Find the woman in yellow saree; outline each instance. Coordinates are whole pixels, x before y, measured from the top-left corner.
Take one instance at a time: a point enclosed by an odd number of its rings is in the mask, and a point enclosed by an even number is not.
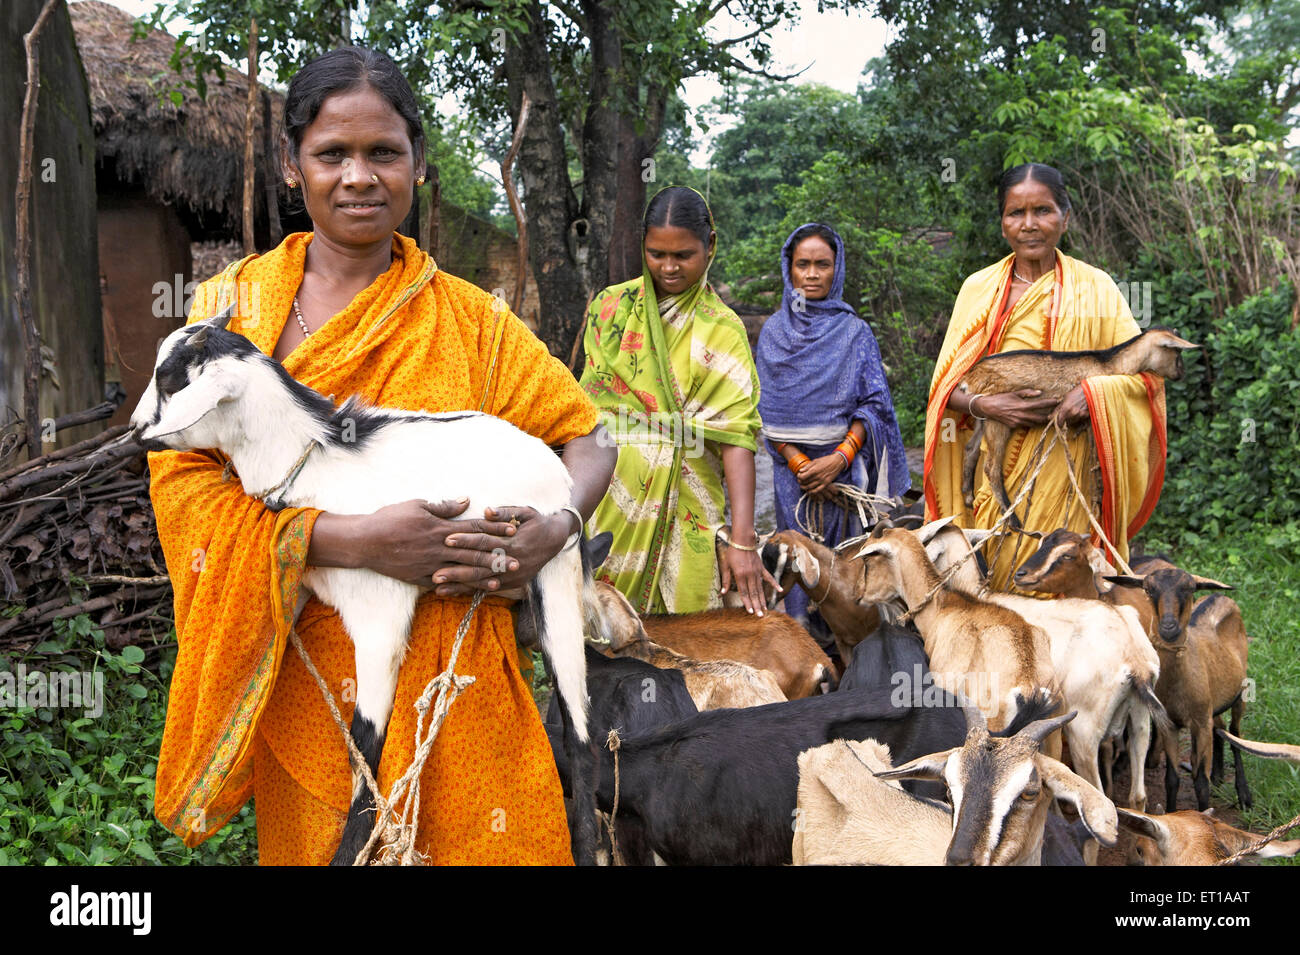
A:
[[[151,453],[151,494],[174,591],[179,647],[157,773],[155,812],[162,823],[193,846],[214,833],[250,798],[255,799],[262,864],[323,864],[336,850],[351,797],[347,751],[320,690],[296,652],[285,652],[304,566],[364,566],[387,575],[436,585],[418,602],[376,781],[384,794],[413,761],[416,697],[443,668],[473,591],[517,588],[554,554],[579,522],[567,512],[543,517],[528,509],[500,508],[490,518],[461,514],[464,503],[408,501],[370,514],[342,515],[292,507],[275,513],[248,495],[214,452]],[[586,516],[608,484],[614,455],[599,446],[595,410],[562,364],[494,297],[442,272],[413,241],[392,231],[406,217],[423,164],[423,141],[414,96],[390,59],[370,51],[344,47],[315,60],[296,75],[286,99],[286,181],[301,191],[315,231],[290,235],[272,252],[236,263],[198,289],[189,320],[196,322],[235,302],[232,328],[281,361],[290,376],[340,401],[354,393],[377,405],[434,412],[481,408],[563,449],[575,483],[573,503]],[[422,774],[417,848],[435,863],[570,863],[572,859],[559,778],[530,688],[520,675],[509,605],[493,596],[478,607],[456,667],[476,680],[452,705]],[[296,629],[348,723],[355,698],[354,650],[337,613],[312,597],[297,618]]]
[[[1072,488],[1066,468],[1072,466],[1087,498],[1101,497],[1098,521],[1119,555],[1128,558],[1128,541],[1144,525],[1158,500],[1164,474],[1166,443],[1163,380],[1152,374],[1090,377],[1058,404],[1029,389],[1001,395],[972,396],[955,389],[967,370],[984,355],[1019,349],[1072,351],[1109,348],[1141,333],[1127,303],[1107,273],[1061,253],[1056,247],[1068,223],[1070,204],[1060,173],[1048,165],[1027,164],[1006,170],[998,195],[1003,233],[1013,253],[967,278],[959,293],[933,377],[927,409],[924,480],[927,519],[954,515],[961,527],[990,529],[1002,515],[979,466],[973,508],[966,509],[961,492],[961,459],[975,417],[993,417],[1014,427],[1004,463],[1006,486],[1012,501],[1037,465],[1035,454],[1052,415],[1071,427],[1067,446],[1055,445],[1037,478],[1027,509],[1023,502],[1017,511],[1027,529],[1045,532],[1064,527],[1077,532],[1091,532],[1091,525]],[[987,545],[993,587],[1004,591],[1013,571],[1036,547],[1036,540],[1015,536]]]
[[[680,186],[663,189],[650,202],[644,219],[643,276],[599,292],[589,307],[584,341],[587,363],[580,383],[600,410],[601,422],[620,447],[615,477],[591,522],[594,532],[612,531],[614,539],[601,573],[642,613],[686,613],[716,607],[733,579],[748,610],[763,614],[762,581],[768,577],[756,552],[753,511],[759,383],[744,326],[707,283],[707,272],[717,244],[711,214],[700,193]],[[725,521],[724,474],[731,508],[731,541],[719,579],[714,537]]]

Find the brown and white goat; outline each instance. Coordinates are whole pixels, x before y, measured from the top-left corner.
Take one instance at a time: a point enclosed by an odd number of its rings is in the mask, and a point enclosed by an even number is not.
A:
[[[755,706],[784,701],[786,697],[774,674],[733,659],[697,660],[651,641],[641,618],[618,590],[605,582],[597,581],[592,592],[594,599],[588,606],[592,639],[608,645],[608,655],[638,659],[662,669],[681,670],[688,691],[698,710]]]
[[[971,726],[963,746],[891,767],[888,748],[872,739],[862,743],[841,740],[806,751],[799,756],[799,786],[793,852],[794,864],[973,865],[1037,865],[1041,860],[1044,828],[1053,798],[1073,803],[1093,838],[1112,846],[1118,837],[1115,807],[1097,789],[1056,760],[1038,751],[1043,740],[1072,718],[1072,714],[1034,722],[1010,738],[991,737],[978,709],[970,706]],[[945,780],[952,797],[952,808],[908,794],[891,781],[907,778]]]
[[[1120,826],[1137,835],[1136,843],[1130,855],[1130,863],[1148,866],[1213,866],[1256,843],[1262,837],[1226,824],[1213,817],[1213,810],[1198,811],[1186,810],[1154,816],[1121,808],[1118,812]],[[1300,852],[1300,839],[1285,841],[1277,839],[1244,858],[1264,858],[1291,857]]]
[[[1023,562],[1013,576],[1013,583],[1022,589],[1068,597],[1102,600],[1116,606],[1130,606],[1138,613],[1144,634],[1149,636],[1154,633],[1156,617],[1150,601],[1137,589],[1112,585],[1104,579],[1104,575],[1113,575],[1115,570],[1091,541],[1090,535],[1059,529],[1040,537],[1039,548]],[[1149,570],[1173,566],[1158,558],[1149,558],[1144,567]]]
[[[957,386],[972,396],[1000,394],[1027,388],[1039,390],[1041,397],[1061,400],[1086,378],[1105,375],[1133,375],[1150,371],[1172,381],[1183,376],[1181,351],[1201,347],[1179,337],[1167,329],[1151,328],[1128,341],[1104,350],[1068,352],[1060,351],[1015,350],[989,356],[976,363]],[[1003,472],[1005,453],[1012,429],[998,420],[977,419],[963,456],[962,492],[968,509],[973,504],[975,468],[979,457],[982,437],[987,448],[984,470],[996,501],[1005,513],[1010,507]],[[1013,513],[1007,522],[1014,530],[1022,525]]]
[[[862,571],[861,561],[849,553],[840,553],[795,531],[785,530],[776,533],[765,544],[763,550],[764,563],[777,580],[782,594],[795,585],[802,587],[830,630],[842,663],[847,667],[854,646],[877,628],[881,620],[876,607],[858,604],[855,593]]]
[[[619,654],[630,642],[647,640],[696,661],[732,660],[773,674],[786,699],[798,699],[834,689],[837,681],[832,663],[808,632],[789,616],[774,611],[760,618],[741,609],[721,609],[688,614],[637,615],[625,597],[608,583],[596,581],[594,591],[601,620],[598,637]]]
[[[980,600],[945,584],[926,553],[922,540],[928,537],[929,524],[918,533],[891,527],[868,541],[856,555],[864,567],[855,592],[860,604],[881,604],[900,599],[911,613],[923,640],[936,683],[953,692],[973,698],[977,695],[968,691],[970,679],[977,679],[994,687],[993,697],[977,700],[994,730],[1003,728],[1022,704],[1045,693],[1059,702],[1060,686],[1052,666],[1050,647],[1046,633],[1012,610]],[[1060,736],[1052,735],[1048,753],[1054,757],[1060,754]]]
[[[631,642],[611,655],[639,659],[661,669],[675,669],[681,671],[688,692],[699,711],[727,708],[744,708],[786,701],[777,680],[771,673],[732,660],[697,661],[648,641]]]
[[[1107,576],[1108,581],[1141,593],[1149,600],[1157,624],[1149,639],[1160,655],[1160,676],[1155,691],[1176,728],[1162,735],[1165,755],[1166,812],[1176,808],[1178,787],[1178,728],[1187,727],[1191,733],[1193,782],[1199,810],[1210,807],[1210,779],[1218,780],[1222,774],[1222,744],[1215,739],[1215,717],[1231,708],[1231,732],[1239,735],[1244,709],[1243,691],[1247,674],[1248,639],[1238,604],[1219,593],[1195,602],[1195,591],[1202,589],[1233,589],[1229,585],[1175,568],[1153,570],[1143,577]],[[1248,808],[1252,803],[1240,751],[1234,748],[1235,786],[1240,803]]]

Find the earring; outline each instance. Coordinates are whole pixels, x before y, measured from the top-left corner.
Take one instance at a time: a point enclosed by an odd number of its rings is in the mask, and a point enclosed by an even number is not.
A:
[[[420,175],[416,180],[416,186],[422,186],[425,182],[425,175]]]
[[[297,184],[296,180],[292,178],[286,178],[285,181],[286,186],[291,189],[296,188]]]

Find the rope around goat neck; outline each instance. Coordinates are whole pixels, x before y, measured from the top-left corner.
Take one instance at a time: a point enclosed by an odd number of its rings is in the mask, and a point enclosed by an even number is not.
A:
[[[1028,481],[1023,482],[1020,493],[990,530],[990,534],[978,543],[971,546],[969,552],[952,565],[937,583],[914,608],[910,608],[899,617],[900,624],[904,624],[914,618],[948,583],[968,560],[974,559],[976,553],[992,539],[1003,523],[1007,521],[1021,501],[1026,497],[1039,473],[1047,461],[1048,453],[1057,440],[1055,434],[1051,443],[1042,449],[1036,468]]]
[[[332,717],[343,736],[353,765],[359,767],[376,806],[378,818],[369,839],[354,861],[353,865],[365,865],[382,834],[383,842],[376,851],[375,865],[417,865],[426,863],[426,857],[416,849],[420,799],[419,779],[438,732],[452,703],[476,678],[471,676],[457,676],[454,672],[460,650],[474,614],[485,595],[484,591],[477,591],[458,628],[446,669],[430,681],[415,704],[418,719],[415,734],[416,752],[411,766],[392,786],[389,799],[385,799],[341,716],[331,691],[311,660],[295,629],[290,630],[289,639],[320,688]],[[410,787],[399,818],[393,807]],[[423,724],[432,706],[433,716],[426,736]]]

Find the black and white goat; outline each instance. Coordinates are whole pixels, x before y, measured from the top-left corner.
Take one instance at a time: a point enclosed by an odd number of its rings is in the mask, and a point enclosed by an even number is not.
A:
[[[531,506],[543,515],[557,513],[570,503],[572,480],[565,466],[547,445],[495,416],[472,412],[430,414],[371,407],[354,397],[338,408],[327,398],[296,380],[248,339],[227,329],[231,308],[212,318],[175,331],[162,342],[152,379],[131,419],[140,441],[152,449],[219,449],[230,458],[246,491],[270,507],[305,506],[342,514],[364,514],[401,501],[469,499],[468,514],[481,513],[485,507]],[[337,609],[356,650],[357,698],[350,732],[373,774],[377,770],[417,599],[427,589],[366,569],[308,567],[302,582],[323,602]],[[584,648],[584,589],[592,582],[579,546],[568,546],[546,564],[530,585],[528,599],[547,664],[563,704],[566,745],[589,750]],[[333,864],[350,864],[371,834],[373,800],[359,767],[353,766],[352,805]]]

